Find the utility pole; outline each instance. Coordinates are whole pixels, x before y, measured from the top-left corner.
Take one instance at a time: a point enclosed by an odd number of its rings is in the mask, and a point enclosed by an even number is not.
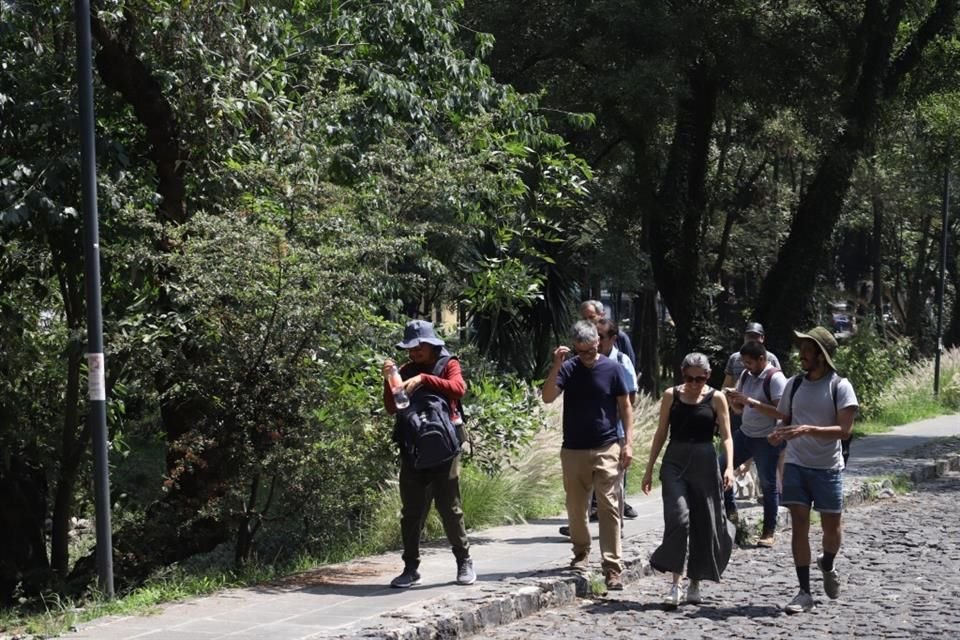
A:
[[[100,590],[109,600],[114,597],[110,491],[107,442],[105,369],[102,328],[102,310],[97,197],[95,132],[92,62],[92,43],[89,0],[75,0],[75,14],[77,34],[77,67],[78,71],[81,156],[81,176],[84,223],[85,282],[87,311],[88,349],[87,353],[89,409],[88,418],[92,439],[94,458],[94,476],[96,523],[96,559]]]
[[[938,397],[940,388],[941,356],[943,349],[943,320],[945,276],[947,256],[948,224],[950,192],[950,171],[949,162],[944,170],[943,185],[942,212],[941,259],[939,273],[939,282],[937,296],[938,315],[937,324],[937,344],[935,356],[934,387],[934,395]]]

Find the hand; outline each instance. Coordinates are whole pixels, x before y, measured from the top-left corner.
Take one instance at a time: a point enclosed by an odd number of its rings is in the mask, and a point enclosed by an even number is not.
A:
[[[555,350],[553,356],[553,368],[559,369],[565,359],[570,351],[570,348],[566,346],[558,346]]]
[[[404,381],[403,384],[404,389],[408,395],[412,394],[418,387],[422,385],[422,375],[419,374]]]
[[[652,474],[649,470],[645,472],[642,480],[641,485],[642,490],[645,495],[649,495],[651,491],[652,487]]]
[[[723,477],[723,486],[724,490],[728,490],[732,488],[734,483],[734,476],[732,468],[728,467],[724,470]]]
[[[749,398],[741,392],[734,390],[727,390],[725,395],[727,396],[728,400],[731,404],[735,404],[743,406],[749,406]]]
[[[382,372],[385,377],[390,367],[396,366],[396,362],[389,358],[387,358],[382,365]]]
[[[620,465],[621,469],[625,469],[629,468],[633,458],[632,451],[632,445],[628,443],[624,443],[621,448],[620,457]]]

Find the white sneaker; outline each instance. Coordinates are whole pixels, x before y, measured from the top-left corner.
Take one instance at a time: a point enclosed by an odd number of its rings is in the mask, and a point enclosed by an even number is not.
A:
[[[686,602],[694,604],[698,604],[702,603],[702,597],[700,591],[700,580],[690,580],[689,585],[686,591]]]
[[[684,598],[684,588],[678,584],[676,585],[672,585],[668,594],[663,597],[663,602],[668,608],[672,609],[678,607],[681,602]]]
[[[785,612],[789,614],[794,614],[812,611],[814,604],[812,595],[800,589],[797,594],[784,608]]]

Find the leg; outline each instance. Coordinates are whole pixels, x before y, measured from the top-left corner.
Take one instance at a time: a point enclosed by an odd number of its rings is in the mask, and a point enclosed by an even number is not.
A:
[[[821,513],[822,532],[823,536],[822,544],[825,552],[835,555],[839,552],[842,540],[842,526],[841,522],[842,514],[838,513]]]
[[[592,484],[592,469],[590,463],[590,452],[586,450],[577,450],[563,448],[561,452],[561,463],[568,521],[570,528],[570,537],[573,548],[575,559],[582,557],[584,561],[590,550],[591,540],[587,519],[587,512]]]
[[[764,514],[763,519],[763,530],[765,534],[775,532],[777,524],[777,516],[780,499],[779,491],[777,485],[777,469],[780,456],[780,449],[769,444],[765,438],[750,438],[750,448],[754,458],[763,495]]]
[[[751,453],[747,442],[749,439],[739,428],[732,434],[733,446],[733,467],[736,468],[751,458]],[[737,513],[733,487],[724,491],[724,506],[728,515]],[[726,463],[725,456],[721,455],[719,462],[719,467],[724,469]]]
[[[441,518],[447,538],[458,561],[469,558],[469,543],[465,528],[459,484],[460,460],[458,455],[434,475],[431,482],[436,506]]]
[[[622,570],[621,558],[622,546],[620,535],[621,513],[621,503],[620,496],[622,489],[619,466],[620,448],[619,443],[614,443],[603,449],[594,450],[593,479],[593,489],[598,502],[599,537],[603,571],[608,574],[612,572],[619,574]]]
[[[421,533],[430,501],[430,494],[429,485],[418,471],[413,468],[411,463],[401,458],[399,486],[402,507],[401,512],[401,530],[403,545],[403,558],[406,568],[418,569],[420,561],[419,546]]]
[[[811,560],[811,555],[809,539],[810,508],[802,505],[792,504],[789,507],[791,516],[792,534],[792,550],[795,566],[800,567],[809,567]]]
[[[650,559],[651,566],[659,571],[681,574],[685,564],[690,523],[687,496],[687,488],[679,466],[670,462],[666,457],[661,466],[660,475],[664,517],[664,530],[662,544],[655,550]]]
[[[687,577],[693,581],[708,580],[719,581],[732,553],[734,534],[728,527],[728,520],[724,517],[721,499],[722,491],[722,481],[711,444],[701,445],[703,452],[692,458],[687,474],[689,518],[689,551]]]

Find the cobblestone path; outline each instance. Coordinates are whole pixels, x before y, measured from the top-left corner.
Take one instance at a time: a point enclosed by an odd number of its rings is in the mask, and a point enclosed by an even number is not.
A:
[[[739,638],[880,638],[885,639],[960,638],[960,474],[952,473],[940,479],[925,483],[909,494],[850,509],[844,515],[844,541],[836,566],[841,575],[841,596],[835,601],[824,596],[819,570],[812,566],[811,585],[817,605],[811,613],[789,616],[781,609],[798,591],[791,557],[789,532],[782,533],[774,549],[736,549],[721,584],[705,583],[703,605],[686,604],[670,612],[659,603],[668,586],[669,578],[659,574],[628,584],[625,590],[565,608],[554,609],[484,633],[486,640],[561,639],[707,638],[728,640]],[[811,527],[814,557],[819,551],[819,523]]]

